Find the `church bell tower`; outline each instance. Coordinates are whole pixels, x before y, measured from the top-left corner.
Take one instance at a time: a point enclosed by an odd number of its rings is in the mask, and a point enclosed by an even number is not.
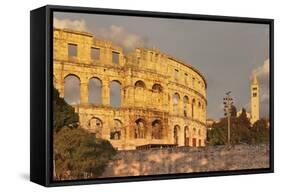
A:
[[[253,77],[251,83],[251,122],[252,124],[256,122],[260,118],[259,115],[259,85],[256,74],[253,74]]]

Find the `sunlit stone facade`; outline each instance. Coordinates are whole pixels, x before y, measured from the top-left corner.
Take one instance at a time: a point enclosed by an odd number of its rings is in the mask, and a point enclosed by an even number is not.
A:
[[[114,146],[120,150],[134,149],[138,146],[149,144],[175,144],[179,146],[205,146],[206,132],[206,81],[202,74],[192,66],[181,61],[156,49],[138,48],[125,55],[122,48],[109,41],[95,38],[92,34],[70,30],[54,29],[53,69],[55,86],[66,101],[69,90],[74,90],[78,97],[77,102],[71,103],[79,114],[81,126],[99,137],[109,140]],[[66,85],[68,77],[73,77],[72,82],[76,82],[77,86],[70,84]],[[90,82],[95,82],[92,86]]]

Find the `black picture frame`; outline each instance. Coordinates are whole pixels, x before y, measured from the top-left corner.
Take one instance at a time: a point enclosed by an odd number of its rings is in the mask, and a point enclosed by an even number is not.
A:
[[[274,19],[268,19],[224,16],[204,15],[175,13],[128,10],[107,9],[99,8],[77,7],[66,6],[46,5],[46,6],[33,10],[30,13],[30,79],[30,145],[30,180],[41,185],[51,187],[56,186],[107,183],[141,181],[186,178],[218,176],[237,175],[247,174],[270,173],[274,173]],[[55,11],[79,13],[88,13],[114,15],[139,16],[144,17],[186,19],[212,21],[247,23],[268,24],[270,28],[269,38],[270,44],[269,48],[270,70],[270,136],[270,168],[228,171],[221,171],[198,173],[189,173],[162,175],[139,176],[125,177],[107,178],[87,180],[59,181],[52,181],[52,106],[52,86],[53,78],[52,74],[53,42],[53,27],[52,23],[53,19],[53,14]]]

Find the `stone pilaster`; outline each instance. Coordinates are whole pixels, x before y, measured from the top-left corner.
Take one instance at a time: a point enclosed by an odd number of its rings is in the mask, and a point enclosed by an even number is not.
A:
[[[180,146],[184,146],[184,127],[180,127],[179,133],[178,136],[178,145]]]
[[[84,80],[86,79],[81,79],[80,88],[80,104],[88,104],[88,81]]]
[[[109,106],[110,104],[110,86],[108,80],[103,80],[102,91],[102,104],[105,106]]]

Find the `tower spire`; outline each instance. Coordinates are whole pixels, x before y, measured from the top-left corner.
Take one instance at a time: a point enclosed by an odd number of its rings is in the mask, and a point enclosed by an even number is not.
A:
[[[258,85],[258,82],[256,73],[254,72],[252,76],[252,85]]]

